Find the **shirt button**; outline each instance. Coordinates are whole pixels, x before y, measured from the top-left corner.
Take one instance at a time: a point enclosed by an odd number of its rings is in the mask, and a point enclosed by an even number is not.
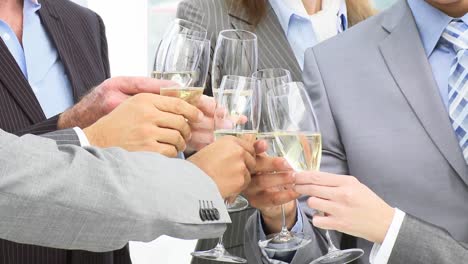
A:
[[[11,38],[10,34],[6,33],[5,32],[2,36],[2,39],[5,41],[9,41]]]

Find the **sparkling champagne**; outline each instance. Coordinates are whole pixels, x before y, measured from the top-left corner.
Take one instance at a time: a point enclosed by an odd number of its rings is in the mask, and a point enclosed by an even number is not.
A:
[[[268,144],[267,154],[271,156],[282,157],[286,159],[292,168],[296,171],[312,171],[310,170],[318,171],[320,168],[321,157],[322,151],[321,134],[317,133],[291,132],[286,132],[278,131],[280,132],[261,133],[257,135],[258,140],[265,140]]]
[[[185,87],[181,88],[177,87],[166,87],[160,89],[160,95],[165,96],[177,97],[193,105],[197,105],[198,102],[200,98],[203,94],[204,88],[202,87]]]
[[[194,71],[187,71],[167,72],[153,71],[151,75],[153,77],[152,78],[164,80],[170,80],[175,82],[184,87],[193,86],[197,83],[199,76],[198,72]]]
[[[256,140],[257,135],[257,131],[255,130],[243,130],[239,131],[231,130],[217,130],[213,133],[215,134],[215,138],[216,140],[219,139],[224,136],[234,136],[242,139],[248,142],[253,144]]]

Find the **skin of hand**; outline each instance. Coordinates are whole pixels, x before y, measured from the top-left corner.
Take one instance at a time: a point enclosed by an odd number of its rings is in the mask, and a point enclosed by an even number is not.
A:
[[[115,77],[107,80],[95,88],[88,94],[81,99],[77,104],[60,115],[58,122],[58,128],[61,129],[76,127],[84,128],[92,125],[98,120],[111,112],[124,101],[134,95],[142,93],[146,93],[159,94],[161,87],[174,86],[173,82],[144,77]]]
[[[363,238],[371,242],[382,243],[391,224],[396,210],[390,206],[366,186],[359,182],[355,177],[319,172],[304,172],[296,174],[296,180],[295,191],[303,195],[311,196],[308,200],[308,206],[319,211],[324,213],[324,215],[315,214],[313,218],[313,225],[323,229],[334,230],[354,236]]]
[[[148,151],[157,152],[170,157],[176,157],[179,151],[183,151],[186,147],[186,142],[191,138],[191,130],[187,122],[196,123],[202,120],[203,113],[195,107],[178,98],[166,97],[158,95],[145,93],[141,93],[128,99],[117,107],[109,114],[103,117],[89,127],[83,130],[89,140],[91,145],[104,148],[107,147],[120,147],[130,151]]]
[[[215,181],[223,198],[228,198],[238,194],[250,183],[251,176],[255,171],[256,164],[254,144],[232,136],[226,136],[217,140],[213,143],[202,149],[187,160],[191,162],[202,170]]]
[[[210,144],[214,142],[214,116],[216,105],[214,98],[203,95],[198,102],[197,107],[204,115],[201,121],[196,123],[189,123],[191,128],[192,133],[192,137],[187,143],[187,152],[193,152],[198,151]]]
[[[256,160],[257,165],[256,170],[256,174],[252,176],[252,179],[248,187],[244,190],[243,195],[248,199],[251,206],[258,209],[262,215],[264,225],[264,229],[267,235],[277,233],[281,230],[282,221],[281,216],[281,209],[280,205],[284,204],[286,216],[286,224],[288,228],[292,228],[297,220],[296,200],[300,195],[291,188],[295,182],[295,173],[285,159],[276,157],[268,157],[262,149],[266,150],[266,143],[260,140],[256,145],[257,153],[262,153],[257,155]]]

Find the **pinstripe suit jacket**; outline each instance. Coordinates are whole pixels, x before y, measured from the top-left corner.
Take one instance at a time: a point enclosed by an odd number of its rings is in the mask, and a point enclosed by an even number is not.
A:
[[[71,83],[75,102],[91,88],[108,78],[110,74],[104,24],[98,15],[67,0],[41,0],[42,7],[39,12],[41,20],[56,48],[63,63]],[[0,128],[6,131],[20,135],[28,133],[41,134],[57,130],[58,115],[47,120],[36,97],[13,57],[9,52],[4,42],[0,40]],[[94,253],[82,251],[69,251],[15,243],[5,240],[0,240],[0,264],[104,264],[131,263],[128,248],[113,252],[103,253]],[[72,133],[66,133],[55,139],[70,143],[77,143],[77,136]]]
[[[282,28],[274,11],[269,5],[266,16],[256,27],[249,19],[246,13],[238,4],[241,1],[235,0],[186,0],[180,3],[177,13],[177,17],[197,23],[206,27],[208,31],[208,36],[212,41],[212,56],[219,32],[226,29],[242,29],[254,32],[258,38],[258,44],[259,56],[258,65],[259,69],[274,68],[284,68],[290,71],[294,81],[302,81],[302,72]],[[254,211],[254,209],[249,209],[244,211],[231,214],[232,225],[229,226],[224,236],[224,242],[226,247],[230,252],[239,256],[245,256],[243,246],[244,234],[244,228],[247,220]],[[197,250],[205,250],[214,247],[217,241],[215,240],[200,240],[197,246]],[[205,263],[215,263],[210,261],[193,259],[192,264]],[[212,95],[211,86],[207,85],[205,94]],[[208,83],[211,83],[209,78]]]

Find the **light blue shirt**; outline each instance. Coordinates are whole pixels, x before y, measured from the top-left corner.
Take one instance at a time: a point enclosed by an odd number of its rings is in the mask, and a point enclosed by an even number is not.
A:
[[[417,0],[408,0],[408,3],[411,9],[416,22],[425,51],[432,69],[433,75],[438,86],[441,98],[448,110],[448,81],[450,73],[450,69],[456,57],[455,51],[442,45],[438,45],[440,39],[445,29],[454,18],[447,15],[429,4],[425,1]],[[465,14],[461,19],[468,25],[468,14]]]
[[[279,20],[281,26],[286,36],[300,67],[303,69],[305,52],[308,48],[315,46],[319,42],[309,17],[303,15],[298,13],[285,4],[285,0],[270,0],[270,3]],[[338,33],[346,30],[348,26],[347,21],[347,15],[346,4],[343,2],[338,14],[339,23],[341,24],[341,28]]]
[[[46,31],[41,22],[38,12],[42,6],[35,0],[25,0],[23,11],[23,28],[22,45],[9,25],[0,19],[0,36],[10,51],[31,87],[39,102],[46,117],[49,118],[61,113],[74,104],[72,88],[69,80],[54,44],[50,39]]]

